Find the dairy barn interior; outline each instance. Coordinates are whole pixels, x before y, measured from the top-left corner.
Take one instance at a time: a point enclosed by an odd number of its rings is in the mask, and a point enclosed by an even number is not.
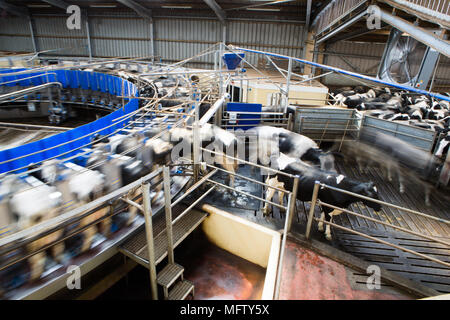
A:
[[[142,300],[397,300],[450,298],[450,133],[450,84],[449,1],[393,0],[277,0],[106,0],[84,1],[60,0],[0,0],[0,300]]]

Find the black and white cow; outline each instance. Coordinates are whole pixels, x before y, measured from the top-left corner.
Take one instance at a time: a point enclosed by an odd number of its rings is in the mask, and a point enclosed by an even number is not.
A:
[[[299,182],[297,195],[297,199],[301,201],[311,201],[314,187],[316,181],[338,188],[365,196],[374,199],[379,199],[377,187],[371,182],[362,182],[351,179],[341,174],[319,170],[306,165],[302,162],[281,153],[277,161],[279,170],[299,177]],[[322,201],[340,208],[347,208],[352,204],[360,201],[376,211],[381,211],[381,204],[372,201],[363,199],[326,188],[319,187],[318,198]],[[268,177],[266,183],[280,187],[283,187],[288,190],[292,190],[293,184],[293,179],[280,174],[275,177]],[[323,218],[330,222],[334,215],[339,215],[342,211],[330,208],[326,206],[322,206],[321,222],[319,224],[319,230],[323,232]],[[327,224],[325,232],[326,239],[331,240],[331,232],[330,225]],[[262,213],[268,214],[269,210],[268,203],[266,203]],[[268,188],[267,195],[273,194],[273,191],[269,192],[270,188]],[[283,185],[276,184],[277,181]],[[270,182],[269,179],[275,179]]]
[[[11,231],[17,232],[31,227],[44,221],[56,217],[59,212],[59,207],[61,203],[61,195],[55,187],[46,185],[41,181],[32,176],[28,176],[22,179],[12,176],[7,176],[1,183],[2,194],[7,197],[1,201],[8,201],[7,210],[1,213],[8,214],[11,227]],[[27,260],[30,272],[29,277],[30,280],[35,280],[39,278],[44,270],[47,251],[41,251],[30,256]],[[62,236],[62,230],[58,230],[47,235],[38,238],[25,246],[26,253],[33,253],[45,246],[50,244]],[[61,258],[64,247],[61,243],[53,246],[48,250],[58,262]],[[37,236],[36,232],[30,236]]]
[[[334,156],[329,152],[325,152],[319,148],[317,144],[312,139],[297,133],[287,130],[283,128],[267,126],[259,126],[246,131],[248,134],[257,137],[257,142],[250,144],[249,152],[254,155],[258,154],[258,159],[262,164],[267,164],[272,155],[282,153],[290,157],[319,166],[321,169],[336,172],[334,160]]]
[[[199,146],[218,153],[221,153],[217,155],[203,151],[201,153],[210,160],[206,160],[207,163],[216,163],[222,166],[225,170],[235,173],[239,164],[240,163],[222,155],[231,152],[231,156],[235,156],[234,152],[237,141],[235,134],[212,124],[206,123],[199,128]],[[185,152],[191,152],[192,150],[194,139],[194,134],[192,129],[188,128],[176,128],[169,129],[168,133],[161,138],[175,145],[174,146],[174,152],[172,161],[177,162],[181,158],[186,157]],[[229,185],[234,186],[234,175],[229,175]],[[182,145],[188,149],[188,150],[178,148],[178,146]],[[202,167],[202,171],[207,168]],[[183,150],[183,154],[179,153]]]
[[[403,91],[393,92],[388,88],[381,89],[377,88],[373,88],[362,94],[358,93],[350,95],[345,95],[345,93],[354,93],[356,90],[345,91],[335,96],[335,104],[346,106],[349,108],[354,108],[360,111],[367,112],[367,114],[378,118],[423,128],[433,130],[439,133],[449,126],[445,120],[450,114],[450,104],[444,100],[437,100],[424,95],[419,95]]]
[[[445,159],[446,154],[447,155],[450,145],[450,132],[447,132],[446,136],[440,140],[439,144],[435,153],[435,156],[439,158]]]
[[[441,165],[437,158],[433,155],[424,150],[418,148],[396,137],[378,132],[364,131],[360,137],[361,141],[374,147],[391,159],[396,160],[404,169],[402,171],[409,170],[408,176],[415,176],[424,182],[436,182],[439,176]],[[430,203],[431,186],[426,183],[423,184],[425,191],[425,202],[429,207]]]

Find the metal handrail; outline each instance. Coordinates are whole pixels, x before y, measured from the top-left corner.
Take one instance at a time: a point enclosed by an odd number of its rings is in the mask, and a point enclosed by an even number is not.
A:
[[[106,195],[96,199],[86,204],[53,218],[46,220],[31,227],[17,232],[13,234],[0,239],[0,247],[14,241],[30,236],[39,232],[44,231],[48,228],[66,221],[84,212],[94,209],[102,204],[119,197],[123,194],[138,186],[144,182],[154,178],[163,170],[160,168],[137,180]]]
[[[413,250],[408,249],[401,246],[396,245],[380,239],[378,238],[367,235],[361,232],[356,231],[352,229],[344,227],[334,223],[326,221],[321,221],[324,223],[337,228],[343,230],[359,235],[366,238],[386,245],[418,256],[445,266],[450,268],[450,263],[445,262],[427,255],[419,253]],[[316,218],[313,219],[320,222],[320,219]]]
[[[292,178],[295,178],[295,176],[272,168],[263,166],[256,163],[251,162],[241,159],[233,157],[230,156],[223,153],[221,153],[206,149],[202,147],[200,147],[201,150],[218,155],[220,155],[233,160],[240,162],[257,167],[263,169]]]
[[[238,192],[244,195],[258,200],[272,205],[278,207],[278,208],[287,210],[287,207],[285,206],[280,205],[274,202],[261,198],[246,192],[239,190],[237,190],[234,188],[221,183],[215,181],[210,179],[207,179],[207,181],[222,187],[224,188]]]
[[[377,203],[383,205],[389,206],[406,212],[415,214],[424,217],[438,221],[450,225],[450,221],[422,213],[421,212],[406,208],[386,202],[376,199],[375,199],[355,193],[345,190],[334,187],[321,183],[319,183],[320,186],[326,188],[343,193],[353,196],[358,197],[362,199]]]
[[[363,219],[382,224],[383,225],[408,233],[418,236],[420,236],[428,240],[434,241],[450,247],[450,242],[448,242],[438,239],[434,237],[423,234],[398,226],[370,217],[354,212],[350,210],[338,207],[322,201],[321,200],[317,200],[317,204],[339,210],[346,213],[352,214]]]
[[[252,182],[255,183],[274,189],[278,191],[283,192],[287,194],[291,194],[291,192],[287,190],[272,186],[270,186],[264,183],[248,177],[235,173],[231,172],[221,168],[208,164],[206,164],[207,166],[227,173]]]
[[[396,229],[430,240],[446,245],[450,247],[450,243],[419,233],[400,227],[369,217],[356,213],[352,211],[329,204],[318,199],[319,187],[326,188],[366,200],[389,206],[425,217],[430,218],[450,225],[450,221],[438,218],[409,209],[405,208],[382,201],[337,188],[315,181],[310,209],[308,217],[307,226],[305,234],[306,239],[309,239],[313,220],[322,222],[327,224],[372,240],[418,256],[445,266],[450,267],[450,263],[446,262],[440,260],[394,244],[388,242],[365,234],[343,226],[324,220],[319,219],[314,217],[314,210],[317,204],[324,205],[328,207],[342,211],[368,220],[377,223]]]
[[[117,129],[111,133],[105,136],[100,139],[94,140],[84,145],[74,149],[72,149],[66,152],[58,154],[59,155],[46,159],[47,160],[57,158],[72,152],[86,147],[101,140],[106,137],[113,135],[118,132],[135,123],[139,120],[145,117],[147,114],[156,112],[158,110],[148,110],[148,106],[143,106],[145,107],[140,108],[121,117],[127,116],[127,118],[131,117],[138,113],[142,110],[146,110],[146,112],[141,115],[138,119],[131,121],[125,126],[122,128]],[[28,165],[5,172],[3,173],[5,174],[28,168]],[[77,138],[79,139],[91,135],[97,131],[106,129],[116,124],[111,124],[111,125],[90,133],[82,137]],[[49,150],[76,140],[76,139],[70,141],[44,150]],[[33,154],[28,154],[23,156],[5,161],[7,162],[31,155]],[[182,120],[180,120],[174,125],[176,126],[180,124]],[[79,156],[83,154],[79,154],[74,156],[69,158],[74,158]],[[43,151],[41,150],[34,153],[39,153]],[[43,160],[36,163],[44,162],[46,160]],[[138,149],[137,145],[133,150]],[[68,159],[61,160],[66,162]],[[129,150],[126,153],[133,151]],[[155,135],[152,139],[157,137]],[[33,171],[39,170],[38,168]],[[117,118],[115,121],[119,120]],[[87,152],[83,153],[86,154]]]

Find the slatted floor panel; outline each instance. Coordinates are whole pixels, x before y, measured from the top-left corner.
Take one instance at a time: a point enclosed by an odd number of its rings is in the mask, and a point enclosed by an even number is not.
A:
[[[361,172],[356,165],[348,165],[338,162],[337,167],[338,171],[350,177],[363,181],[373,181],[378,188],[380,199],[387,202],[434,216],[448,220],[450,220],[450,201],[449,197],[439,190],[434,190],[431,194],[431,206],[425,206],[425,192],[423,186],[415,184],[405,176],[405,192],[400,194],[398,185],[398,181],[394,176],[394,180],[390,183],[384,176],[380,169],[371,167]],[[380,215],[360,202],[349,206],[351,210],[364,215],[390,223],[394,225],[403,227],[409,230],[423,233],[428,235],[446,237],[450,238],[450,225],[446,224],[390,207],[383,206]],[[367,228],[377,230],[393,230],[391,228],[378,224],[350,215],[341,215],[334,220],[344,226],[349,226],[353,228]]]
[[[420,283],[443,293],[450,293],[450,268],[436,262],[428,260],[418,256],[362,237],[351,233],[340,230],[334,230],[336,245],[345,250],[345,251],[390,271],[395,272],[404,277]],[[361,228],[360,230],[371,236],[438,259],[444,262],[450,263],[450,248],[444,245],[431,241],[424,240],[420,238],[406,233],[375,230]]]

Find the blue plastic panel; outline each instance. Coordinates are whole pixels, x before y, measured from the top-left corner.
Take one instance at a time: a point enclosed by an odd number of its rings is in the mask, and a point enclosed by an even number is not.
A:
[[[262,114],[239,114],[239,112],[261,112],[262,108],[262,104],[240,103],[231,102],[227,103],[226,110],[228,112],[238,112],[237,117],[237,123],[235,124],[242,125],[249,124],[249,126],[235,127],[236,129],[240,129],[247,130],[259,124],[261,120],[243,120],[246,119],[260,119]]]
[[[138,99],[131,99],[125,106],[100,119],[84,125],[52,136],[44,139],[23,145],[18,147],[0,151],[0,173],[2,173],[14,170],[17,172],[25,171],[27,166],[55,157],[62,158],[66,158],[80,153],[83,146],[87,146],[92,140],[97,133],[104,135],[110,134],[117,130],[122,129],[130,120],[130,118],[125,118],[117,119],[131,112],[135,111],[138,107]],[[61,70],[55,71],[53,75],[41,73],[29,73],[21,75],[6,76],[7,73],[22,71],[27,69],[0,69],[0,82],[15,80],[25,78],[31,76],[37,76],[27,81],[28,85],[38,85],[42,83],[60,81],[64,87],[69,86],[73,88],[80,88],[120,94],[117,88],[121,88],[122,79],[117,77],[91,72],[71,70]],[[137,88],[130,82],[124,80],[125,93],[137,92]]]

